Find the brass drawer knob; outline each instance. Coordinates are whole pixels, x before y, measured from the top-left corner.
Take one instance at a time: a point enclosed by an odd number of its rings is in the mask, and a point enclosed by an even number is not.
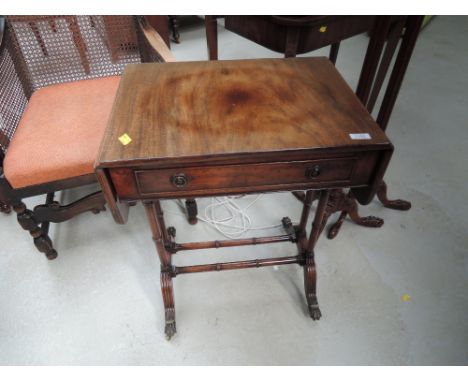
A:
[[[319,176],[321,172],[320,166],[318,165],[316,165],[312,167],[306,169],[305,174],[306,177],[309,178],[314,178]]]
[[[171,182],[175,187],[180,188],[184,187],[187,185],[188,181],[188,179],[186,175],[182,173],[180,173],[172,176],[171,177]]]

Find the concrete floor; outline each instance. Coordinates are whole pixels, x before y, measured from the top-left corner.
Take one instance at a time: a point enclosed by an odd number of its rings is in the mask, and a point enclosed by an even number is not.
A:
[[[53,227],[51,235],[59,252],[58,260],[49,261],[37,253],[27,233],[20,229],[14,216],[0,216],[0,365],[120,365],[192,365],[261,364],[272,365],[361,364],[365,365],[468,364],[468,286],[467,183],[468,143],[467,109],[468,89],[466,37],[468,33],[468,17],[438,17],[421,33],[387,132],[397,148],[386,176],[391,196],[409,199],[414,205],[408,213],[383,209],[377,201],[361,209],[362,213],[384,217],[385,225],[380,229],[366,229],[347,222],[333,242],[322,236],[317,246],[318,290],[323,317],[315,323],[306,315],[301,268],[294,266],[180,276],[174,281],[178,334],[168,343],[163,336],[163,311],[159,285],[159,264],[141,205],[133,208],[127,226],[115,225],[109,212],[97,216],[87,214]],[[255,225],[276,223],[283,215],[298,219],[301,206],[289,193],[264,195],[251,210]],[[294,246],[285,244],[188,254],[176,256],[177,264],[239,258],[277,256],[294,253]],[[280,56],[220,28],[220,59]],[[343,42],[337,67],[354,88],[368,39],[363,35]],[[201,60],[207,57],[202,23],[181,30],[182,43],[172,48],[179,60]],[[215,231],[207,225],[187,226],[181,216],[168,213],[167,219],[178,228],[179,241],[212,237]],[[177,205],[170,201],[163,204],[168,211],[178,211]],[[64,201],[79,196],[77,191],[62,194]],[[410,295],[410,301],[403,301],[402,295]],[[31,207],[39,199],[27,201]],[[327,54],[327,49],[313,54]]]

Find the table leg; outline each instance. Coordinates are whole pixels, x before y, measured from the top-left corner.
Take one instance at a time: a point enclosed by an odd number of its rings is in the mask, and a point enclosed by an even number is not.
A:
[[[197,217],[198,211],[196,200],[191,198],[192,199],[187,199],[185,202],[188,218],[188,222],[193,225],[197,223],[198,221]]]
[[[337,57],[339,50],[340,46],[340,42],[335,43],[331,44],[330,49],[329,58],[331,62],[335,65],[336,63]]]
[[[383,48],[389,32],[390,26],[391,16],[377,16],[375,22],[371,35],[359,79],[356,91],[356,95],[365,106],[367,103],[378,66]]]
[[[215,16],[205,16],[205,25],[206,35],[207,41],[208,55],[209,60],[218,60],[218,48],[217,25],[217,21]]]
[[[372,113],[374,107],[383,85],[386,76],[399,41],[405,24],[405,20],[401,20],[396,22],[391,26],[385,47],[385,49],[381,59],[375,79],[371,89],[371,93],[366,106],[369,112]]]
[[[314,247],[316,243],[322,227],[329,195],[329,190],[321,190],[318,205],[307,244],[304,254],[304,263],[303,267],[304,273],[304,285],[306,298],[310,316],[314,320],[318,320],[321,316],[316,293],[316,270],[314,256]]]
[[[178,44],[180,43],[180,39],[179,26],[178,16],[169,16],[169,21],[172,32],[173,41]]]
[[[312,204],[315,199],[316,193],[316,192],[312,190],[308,190],[305,194],[303,201],[303,207],[302,211],[301,218],[297,231],[299,237],[305,236],[306,230],[306,226],[309,216]]]
[[[161,275],[160,280],[165,313],[165,333],[168,340],[176,333],[176,326],[174,300],[172,277],[172,254],[166,250],[164,244],[168,235],[165,227],[162,210],[159,201],[155,200],[153,201],[144,202],[145,209],[152,233],[161,264]]]
[[[406,29],[402,38],[402,42],[395,61],[384,96],[380,110],[376,121],[379,126],[385,131],[397,97],[416,42],[424,16],[408,16],[405,26]]]

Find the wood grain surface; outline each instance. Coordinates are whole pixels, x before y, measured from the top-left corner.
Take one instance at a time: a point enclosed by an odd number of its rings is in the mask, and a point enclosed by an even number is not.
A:
[[[144,160],[191,157],[209,157],[217,155],[334,148],[339,147],[389,145],[390,142],[328,59],[320,58],[299,58],[167,63],[128,65],[124,72],[101,148],[97,166],[112,166],[112,162],[129,163],[135,160]],[[367,140],[352,140],[349,134],[366,133],[372,137]],[[126,133],[133,141],[124,146],[117,138]]]

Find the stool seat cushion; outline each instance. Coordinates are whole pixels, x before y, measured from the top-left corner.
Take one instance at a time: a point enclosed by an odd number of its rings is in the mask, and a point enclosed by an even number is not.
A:
[[[94,165],[119,83],[120,75],[102,78],[76,81],[49,86],[35,91],[29,101],[11,141],[4,159],[4,175],[13,188],[19,188],[51,182],[93,173]]]

